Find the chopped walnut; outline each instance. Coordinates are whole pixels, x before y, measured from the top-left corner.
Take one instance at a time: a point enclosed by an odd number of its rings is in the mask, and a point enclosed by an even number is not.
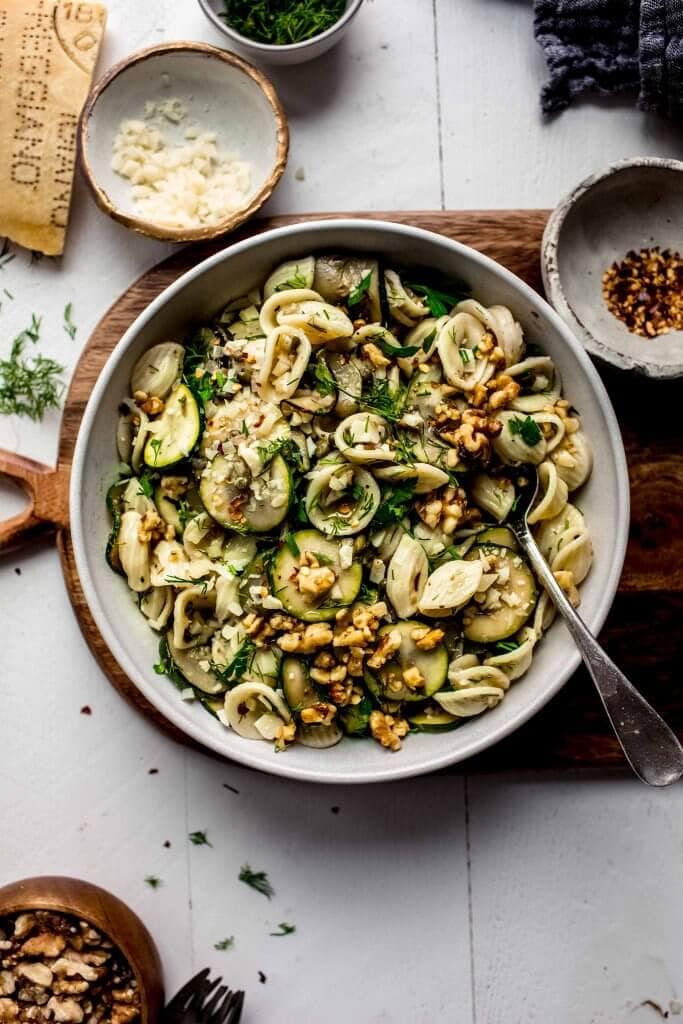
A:
[[[150,509],[143,514],[138,529],[138,540],[142,543],[147,543],[155,540],[159,540],[164,536],[166,525],[159,515],[156,509]]]
[[[555,578],[572,605],[575,608],[580,605],[580,594],[575,582],[574,573],[569,570],[559,570],[554,572]]]
[[[300,592],[305,594],[309,594],[315,597],[319,597],[325,594],[332,588],[336,581],[336,575],[333,569],[329,567],[316,567],[302,566],[295,575],[295,583]]]
[[[301,720],[304,724],[320,724],[329,723],[336,716],[336,708],[333,704],[321,701],[309,707],[303,708],[300,714]]]
[[[296,724],[292,722],[280,724],[275,737],[275,749],[279,751],[284,750],[286,746],[294,742],[296,735]]]
[[[503,427],[500,421],[476,409],[466,409],[463,413],[451,406],[446,407],[442,404],[437,407],[436,425],[441,437],[457,450],[463,458],[476,458],[485,462],[489,460],[491,452],[491,439],[499,435]]]
[[[138,1017],[138,1011],[135,1006],[124,1005],[119,1003],[115,1003],[112,1009],[111,1018],[111,1024],[129,1024]]]
[[[295,619],[294,617],[278,613],[270,617],[270,626],[277,632],[289,632],[295,630],[300,624],[299,620]]]
[[[457,528],[465,523],[480,517],[480,513],[477,509],[468,507],[466,494],[463,488],[449,485],[441,489],[430,492],[415,502],[415,508],[422,521],[431,529],[439,528],[446,534],[451,535]]]
[[[52,1010],[55,1022],[74,1022],[78,1024],[83,1020],[84,1014],[83,1010],[79,1004],[75,999],[60,999],[54,996],[50,998],[47,1005],[48,1009]]]
[[[45,964],[37,962],[21,963],[16,967],[16,975],[26,978],[34,984],[42,987],[46,987],[50,986],[53,980],[53,974],[51,969]]]
[[[361,350],[364,356],[369,360],[373,367],[379,369],[390,365],[391,360],[384,355],[379,347],[371,342],[363,345]]]
[[[437,628],[431,628],[427,626],[421,626],[414,629],[411,633],[411,637],[419,649],[426,651],[431,650],[441,643],[445,635],[444,630]]]
[[[7,998],[0,998],[0,1020],[1,1024],[8,1024],[17,1020],[19,1012],[19,1008],[14,1000]]]
[[[58,957],[64,949],[66,945],[66,940],[60,935],[45,933],[40,933],[23,942],[20,952],[29,956],[36,956],[43,955],[51,958]]]
[[[409,728],[407,721],[374,709],[369,716],[370,731],[373,737],[384,747],[393,751],[401,750],[401,739],[407,735]]]
[[[164,496],[174,500],[178,500],[187,492],[189,485],[189,481],[186,477],[169,475],[161,477],[160,486],[161,491]]]
[[[403,670],[403,680],[407,688],[411,690],[416,690],[422,687],[424,683],[424,677],[417,666],[413,665]]]
[[[276,642],[281,649],[288,653],[297,653],[308,654],[328,645],[332,642],[333,634],[331,627],[326,623],[313,623],[304,627],[301,623],[296,631],[288,632],[279,637]]]
[[[399,629],[394,629],[386,632],[382,635],[377,646],[372,654],[367,661],[368,667],[375,670],[379,669],[384,666],[394,653],[400,649],[402,641],[402,637]]]
[[[521,389],[520,384],[507,374],[499,374],[488,382],[486,386],[488,391],[487,409],[492,412],[500,410],[509,405],[518,395]]]
[[[148,415],[156,415],[160,413],[164,410],[165,404],[163,400],[156,396],[150,396],[141,405],[142,410]]]
[[[251,612],[245,616],[242,622],[242,626],[245,632],[255,645],[259,647],[265,646],[267,641],[274,635],[274,630],[271,624],[264,616]]]

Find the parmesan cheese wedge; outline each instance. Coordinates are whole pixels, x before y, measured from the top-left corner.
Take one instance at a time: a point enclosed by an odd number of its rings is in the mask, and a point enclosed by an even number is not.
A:
[[[0,234],[30,249],[49,255],[62,254],[68,220],[76,153],[76,132],[78,119],[89,89],[105,27],[106,9],[102,4],[61,0],[5,0],[0,9]]]

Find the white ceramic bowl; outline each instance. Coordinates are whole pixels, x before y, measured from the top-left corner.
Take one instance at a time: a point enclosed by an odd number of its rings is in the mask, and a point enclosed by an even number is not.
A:
[[[174,242],[205,240],[230,232],[256,212],[271,195],[284,170],[288,153],[289,138],[287,118],[271,83],[260,71],[234,54],[205,44],[189,43],[167,43],[141,50],[110,69],[94,86],[82,111],[78,129],[79,158],[81,169],[99,207],[111,217],[145,235]],[[196,124],[203,131],[216,132],[218,151],[233,152],[251,165],[251,188],[242,205],[217,224],[178,229],[144,220],[133,202],[131,184],[111,168],[113,142],[123,119],[144,119],[145,104],[178,98],[184,104],[188,114],[178,126],[165,119],[161,127],[168,142],[181,145],[187,125]]]
[[[260,63],[283,66],[300,64],[321,56],[341,41],[364,0],[347,0],[345,11],[339,20],[324,32],[300,43],[284,45],[273,45],[261,43],[242,35],[229,25],[221,15],[224,10],[223,0],[199,0],[200,6],[215,28],[250,58]]]
[[[582,182],[558,204],[548,221],[543,238],[541,266],[545,290],[550,302],[591,354],[622,369],[635,371],[656,379],[668,379],[683,376],[683,331],[672,331],[650,339],[633,333],[609,311],[602,297],[602,275],[607,268],[623,259],[628,251],[657,246],[680,251],[683,234],[683,161],[644,157],[623,160]]]
[[[84,593],[101,634],[125,672],[145,696],[166,718],[201,744],[236,761],[279,775],[318,782],[353,783],[392,780],[437,769],[479,753],[517,728],[554,696],[579,664],[579,656],[564,626],[556,622],[539,646],[529,673],[512,686],[501,705],[449,733],[411,736],[399,754],[388,753],[376,743],[348,740],[322,751],[297,746],[279,755],[267,743],[245,740],[224,728],[199,706],[182,702],[174,685],[151,669],[157,658],[158,637],[147,626],[123,579],[110,572],[103,554],[110,527],[104,496],[116,473],[115,431],[118,404],[127,392],[130,373],[137,358],[149,346],[181,332],[185,324],[210,316],[230,298],[261,284],[273,267],[286,259],[314,251],[355,250],[376,254],[399,266],[409,257],[411,265],[437,269],[447,277],[464,280],[484,304],[502,303],[510,307],[523,326],[528,340],[543,345],[558,365],[568,394],[577,407],[595,449],[595,471],[579,497],[595,544],[595,563],[581,590],[581,613],[594,632],[602,626],[615,594],[625,554],[629,517],[629,491],[625,457],[617,422],[606,391],[589,358],[561,320],[534,291],[501,266],[473,250],[435,234],[407,226],[364,220],[317,221],[278,229],[231,246],[193,268],[152,302],[124,334],[99,377],[83,417],[74,457],[70,497],[72,534],[76,561]]]

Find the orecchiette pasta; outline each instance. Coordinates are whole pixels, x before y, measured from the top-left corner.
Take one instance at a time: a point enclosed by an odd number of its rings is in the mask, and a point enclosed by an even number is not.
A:
[[[145,622],[161,635],[157,671],[170,675],[186,699],[194,699],[241,738],[271,742],[279,751],[292,743],[325,750],[348,736],[368,736],[394,751],[407,733],[447,730],[494,708],[529,667],[554,614],[508,524],[531,474],[538,473],[540,491],[527,519],[560,586],[575,605],[592,562],[592,543],[582,514],[568,496],[584,484],[593,468],[591,447],[578,415],[562,396],[561,378],[550,356],[528,349],[512,310],[452,294],[463,288],[414,279],[372,257],[326,254],[292,258],[274,269],[262,286],[234,299],[184,339],[163,341],[139,356],[116,428],[116,451],[125,471],[106,496],[113,523],[105,557],[135,594]]]

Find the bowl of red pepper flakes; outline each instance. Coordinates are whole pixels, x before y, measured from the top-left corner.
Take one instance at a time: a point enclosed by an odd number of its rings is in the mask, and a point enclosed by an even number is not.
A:
[[[622,161],[580,183],[552,212],[543,235],[541,266],[547,298],[592,355],[619,368],[631,370],[656,379],[672,379],[683,375],[683,161],[643,157]]]

